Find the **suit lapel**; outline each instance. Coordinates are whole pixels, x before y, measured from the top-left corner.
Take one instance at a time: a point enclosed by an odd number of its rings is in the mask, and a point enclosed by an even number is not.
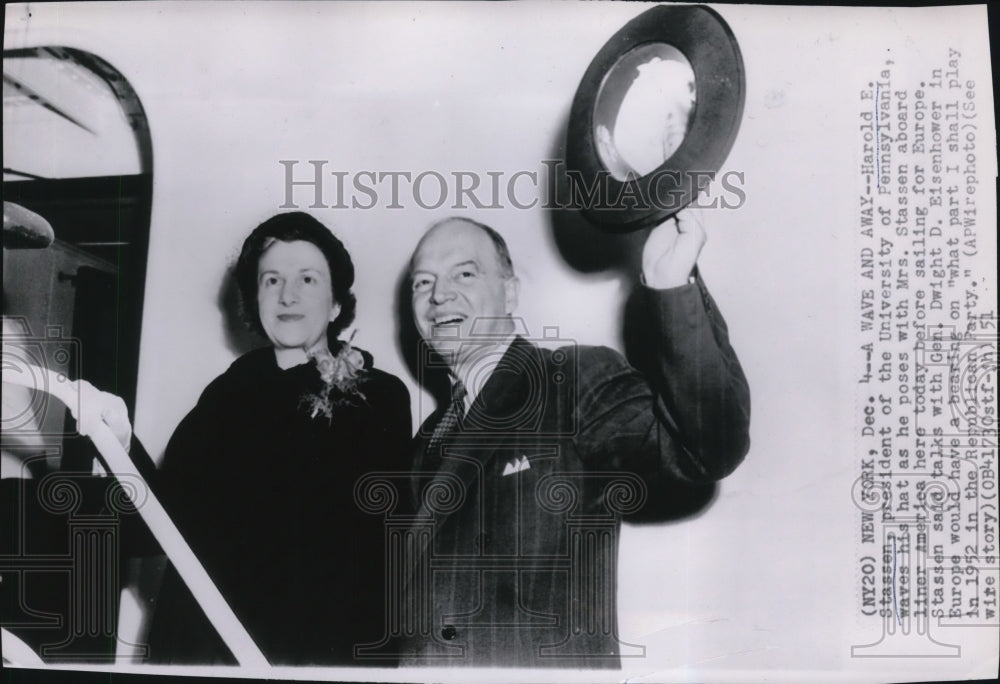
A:
[[[544,372],[543,360],[539,349],[521,337],[516,336],[473,403],[462,424],[462,428],[444,441],[441,467],[429,486],[440,485],[449,489],[460,485],[463,492],[471,492],[472,488],[478,487],[477,476],[502,447],[511,446],[513,438],[509,433],[525,429],[521,414],[527,408],[531,409],[531,398],[539,393],[539,374]],[[419,501],[418,506],[421,518],[435,514],[426,507],[424,501]],[[428,440],[421,437],[418,447],[421,452],[426,449]],[[436,514],[442,519],[454,511]]]
[[[508,433],[515,430],[523,430],[524,421],[516,421],[532,396],[532,391],[538,392],[537,384],[542,366],[542,358],[539,349],[521,337],[516,336],[474,402],[463,424],[463,436],[487,439],[500,433]]]

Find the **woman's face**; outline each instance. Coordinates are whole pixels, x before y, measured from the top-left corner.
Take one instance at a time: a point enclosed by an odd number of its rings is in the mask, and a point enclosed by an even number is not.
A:
[[[258,263],[257,298],[260,321],[267,336],[276,349],[302,349],[308,352],[327,343],[326,336],[327,325],[337,317],[341,308],[333,299],[329,266],[322,252],[312,243],[302,240],[287,242],[276,240],[263,253]]]

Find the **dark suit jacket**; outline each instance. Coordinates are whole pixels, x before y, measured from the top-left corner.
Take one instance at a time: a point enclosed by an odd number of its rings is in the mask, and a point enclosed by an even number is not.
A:
[[[707,483],[726,476],[741,462],[749,447],[749,390],[720,315],[700,279],[697,283],[666,291],[646,290],[648,313],[660,339],[653,370],[645,378],[616,352],[606,348],[569,346],[547,351],[520,337],[515,339],[474,402],[459,432],[446,441],[441,467],[422,491],[417,517],[401,544],[403,600],[398,613],[390,615],[404,665],[619,667],[621,656],[643,655],[643,647],[620,643],[617,633],[616,580],[617,547],[621,516],[642,508],[650,491],[646,484],[665,477]],[[421,450],[441,415],[431,415],[417,439]]]

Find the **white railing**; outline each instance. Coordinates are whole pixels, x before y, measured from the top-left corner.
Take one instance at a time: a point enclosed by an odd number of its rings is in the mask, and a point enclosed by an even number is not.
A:
[[[258,668],[269,666],[267,660],[236,616],[137,469],[128,454],[108,427],[99,420],[97,425],[88,428],[89,436],[112,474],[136,478],[147,488],[143,502],[135,499],[142,494],[131,487],[122,487],[191,592],[240,665]],[[3,364],[2,383],[12,383],[37,391],[44,391],[69,406],[86,399],[78,394],[78,382],[62,380],[53,371],[36,367],[19,360],[16,364]],[[6,632],[3,636],[6,645],[12,635]]]

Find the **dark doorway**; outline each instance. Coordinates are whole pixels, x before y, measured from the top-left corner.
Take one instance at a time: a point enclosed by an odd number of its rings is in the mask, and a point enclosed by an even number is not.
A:
[[[101,58],[81,50],[52,46],[3,51],[4,115],[4,200],[34,212],[51,226],[55,241],[29,249],[5,238],[3,253],[4,340],[26,351],[26,362],[81,379],[123,398],[134,417],[152,195],[152,146],[146,116],[135,92],[120,72]],[[5,470],[0,478],[3,526],[0,530],[1,624],[48,662],[112,661],[118,645],[118,601],[127,555],[125,525],[136,515],[116,504],[116,478],[93,476],[98,454],[88,439],[75,435],[75,421],[61,408],[43,410],[22,434],[4,416],[3,451]]]

